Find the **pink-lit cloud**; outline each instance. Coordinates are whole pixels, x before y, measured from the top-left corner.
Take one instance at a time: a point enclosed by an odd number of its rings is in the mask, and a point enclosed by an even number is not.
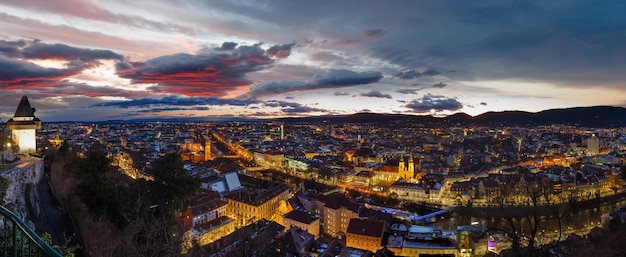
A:
[[[7,0],[2,3],[35,11],[52,12],[60,15],[74,17],[89,20],[105,22],[127,26],[171,32],[176,32],[189,34],[193,33],[194,29],[189,27],[169,22],[161,22],[152,20],[139,16],[126,15],[114,13],[99,6],[90,1],[78,0],[64,0],[62,4],[54,1],[40,0]]]
[[[253,82],[247,77],[247,73],[268,69],[277,59],[287,57],[293,44],[271,46],[272,51],[262,49],[259,45],[247,46],[223,46],[213,51],[206,51],[195,55],[183,53],[158,57],[142,62],[132,62],[118,63],[117,72],[120,77],[131,79],[131,82],[144,84],[149,83],[156,84],[148,89],[152,91],[161,93],[174,92],[179,94],[191,96],[224,96],[229,92],[243,86],[249,85]]]
[[[3,82],[1,87],[6,90],[15,90],[19,89],[51,87],[57,85],[61,80],[78,74],[87,69],[93,68],[100,65],[100,60],[116,60],[121,61],[124,57],[109,50],[104,50],[80,48],[70,46],[62,44],[49,44],[43,43],[38,40],[33,40],[29,41],[23,40],[10,41],[6,40],[0,40],[0,81]],[[52,68],[39,66],[29,60],[51,60],[65,63],[65,68]]]

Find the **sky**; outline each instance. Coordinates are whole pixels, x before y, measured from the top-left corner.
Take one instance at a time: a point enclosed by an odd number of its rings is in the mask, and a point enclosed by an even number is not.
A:
[[[2,0],[0,4],[0,117],[4,122],[12,117],[22,96],[27,95],[37,117],[44,121],[95,121],[161,118],[264,118],[348,114],[360,112],[394,113],[443,116],[459,112],[475,115],[490,111],[518,110],[536,112],[546,109],[601,105],[626,106],[626,1],[519,1],[497,0],[475,1],[378,1],[374,0],[320,1],[267,0],[213,1],[160,0],[142,1],[116,0],[99,1],[79,0]]]

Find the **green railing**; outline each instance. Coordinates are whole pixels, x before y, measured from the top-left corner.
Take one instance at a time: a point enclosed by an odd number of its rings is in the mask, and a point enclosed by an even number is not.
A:
[[[2,225],[2,231],[0,231],[0,256],[39,256],[62,257],[62,255],[54,249],[27,226],[19,217],[7,209],[3,206],[0,206],[0,211],[2,215],[0,222]]]

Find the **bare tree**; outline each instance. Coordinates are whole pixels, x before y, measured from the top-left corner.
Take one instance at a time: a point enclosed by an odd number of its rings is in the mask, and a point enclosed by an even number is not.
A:
[[[552,185],[551,181],[541,178],[536,178],[530,182],[522,182],[515,185],[508,184],[501,184],[499,193],[494,196],[492,200],[497,206],[498,214],[500,219],[487,230],[489,232],[503,232],[511,241],[511,254],[514,256],[524,256],[528,257],[543,256],[539,249],[546,242],[545,237],[540,232],[544,231],[548,220],[555,219],[558,227],[558,237],[554,243],[557,244],[561,241],[562,235],[562,220],[567,214],[571,212],[571,205],[568,203],[556,203],[552,190]]]

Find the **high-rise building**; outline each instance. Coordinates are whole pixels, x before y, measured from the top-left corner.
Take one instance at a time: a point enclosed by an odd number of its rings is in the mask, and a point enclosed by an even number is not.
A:
[[[599,139],[594,135],[586,140],[587,144],[587,154],[590,155],[595,155],[599,154]]]
[[[11,131],[13,140],[19,148],[19,154],[23,154],[36,153],[36,130],[41,128],[41,121],[34,116],[35,109],[30,106],[27,96],[23,96],[18,106],[13,118],[7,121],[7,126]]]

